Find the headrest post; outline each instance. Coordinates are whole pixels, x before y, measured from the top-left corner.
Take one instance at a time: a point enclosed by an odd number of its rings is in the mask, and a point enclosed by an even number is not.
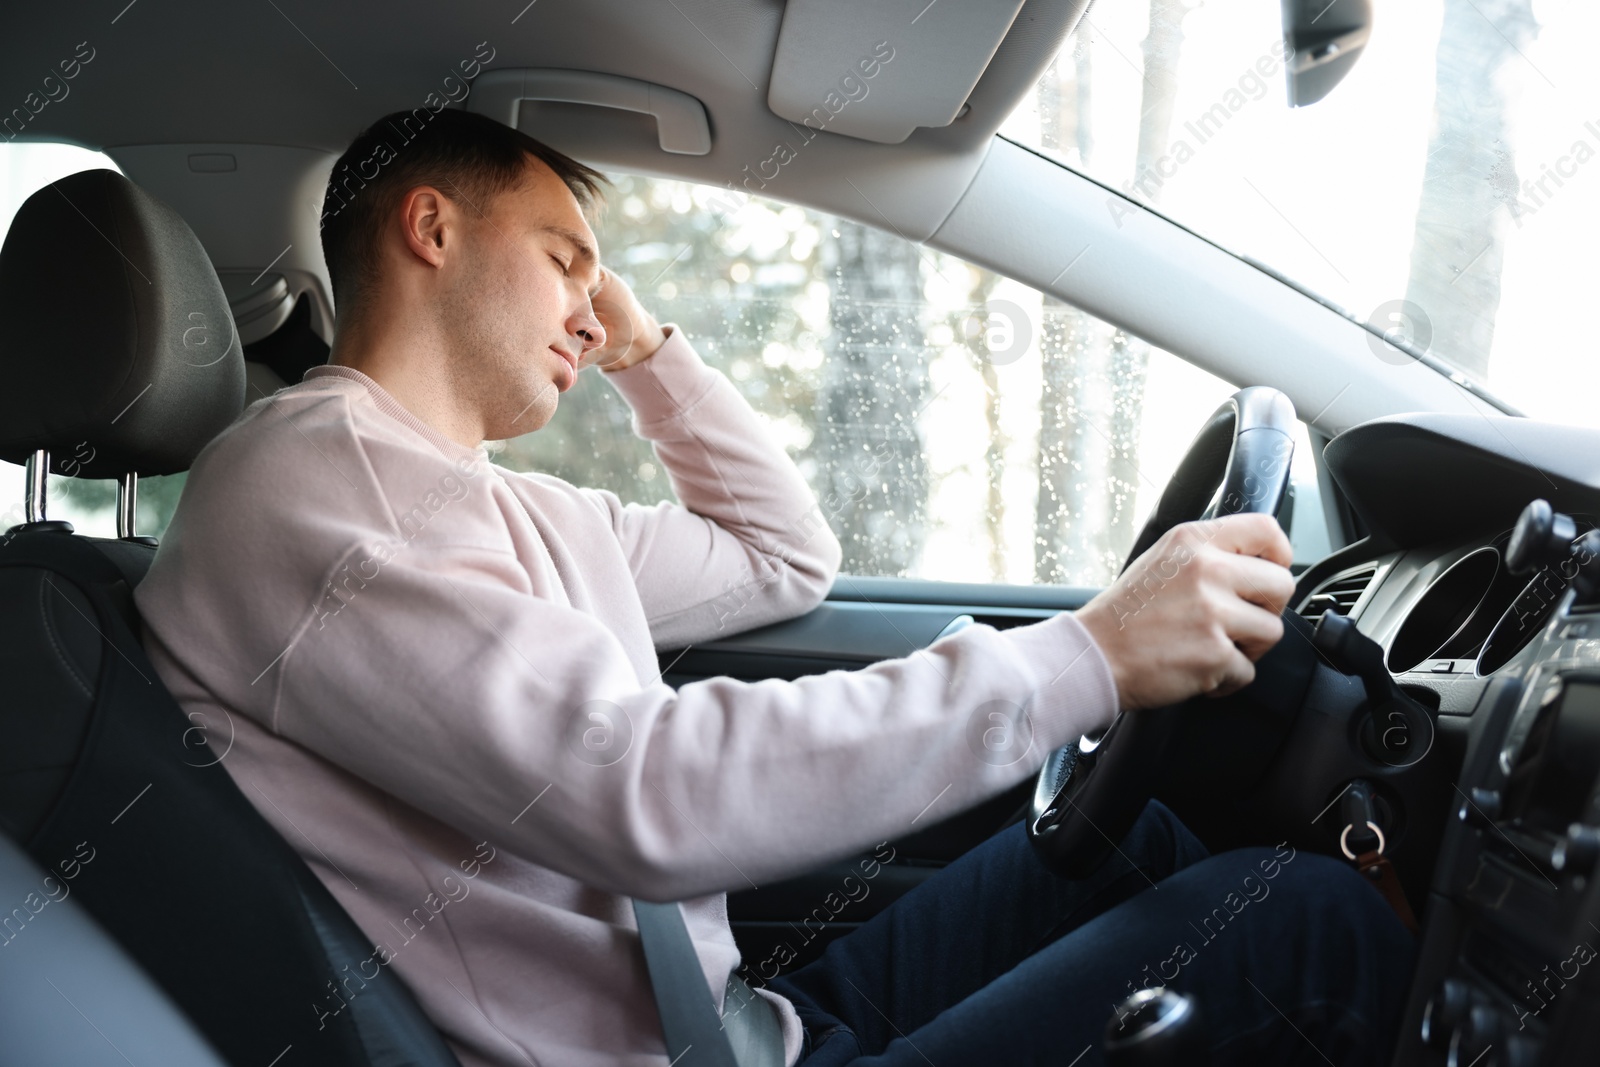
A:
[[[27,458],[25,470],[26,474],[25,514],[27,523],[39,523],[46,520],[46,507],[47,479],[50,465],[49,454],[46,449],[38,449]]]
[[[120,476],[118,484],[117,507],[117,531],[119,539],[133,539],[136,535],[135,529],[137,498],[137,473],[127,472]]]

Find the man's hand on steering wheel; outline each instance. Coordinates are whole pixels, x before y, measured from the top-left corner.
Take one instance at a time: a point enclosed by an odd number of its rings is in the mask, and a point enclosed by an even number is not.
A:
[[[1294,593],[1295,584],[1288,567],[1293,557],[1289,541],[1274,517],[1263,514],[1238,514],[1174,526],[1077,614],[1077,619],[1088,629],[1110,665],[1122,710],[1171,706],[1199,694],[1223,696],[1250,684],[1255,675],[1254,663],[1284,635],[1280,616]]]

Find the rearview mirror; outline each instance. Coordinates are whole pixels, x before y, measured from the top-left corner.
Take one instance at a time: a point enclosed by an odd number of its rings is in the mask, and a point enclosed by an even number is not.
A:
[[[1289,106],[1305,106],[1323,99],[1352,69],[1369,39],[1372,19],[1371,0],[1282,0],[1283,31],[1288,53],[1286,68]]]

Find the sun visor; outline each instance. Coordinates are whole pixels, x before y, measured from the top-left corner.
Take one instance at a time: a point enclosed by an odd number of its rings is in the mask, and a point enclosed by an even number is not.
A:
[[[957,118],[1017,16],[1024,0],[989,0],[980,4],[955,0],[909,0],[788,0],[780,31],[768,95],[769,108],[780,117],[813,128],[878,143],[895,144],[905,141],[917,127],[944,127]]]

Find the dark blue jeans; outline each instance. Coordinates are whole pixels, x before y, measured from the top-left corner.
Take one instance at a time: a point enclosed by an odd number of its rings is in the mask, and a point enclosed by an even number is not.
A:
[[[806,1031],[804,1067],[950,1067],[1035,1064],[1081,1067],[1103,1063],[1102,1036],[1115,1004],[1140,987],[1161,985],[1196,995],[1213,1064],[1385,1065],[1407,996],[1415,942],[1379,894],[1343,862],[1290,848],[1251,848],[1212,856],[1169,810],[1152,801],[1114,855],[1090,878],[1074,881],[1055,877],[1036,858],[1019,824],[973,850],[827,950],[819,960],[769,984],[795,1003]]]

